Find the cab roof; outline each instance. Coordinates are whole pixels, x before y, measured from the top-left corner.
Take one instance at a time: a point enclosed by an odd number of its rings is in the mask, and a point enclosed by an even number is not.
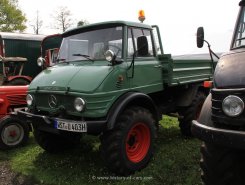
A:
[[[67,31],[62,34],[64,37],[78,33],[85,31],[100,29],[105,28],[117,26],[122,26],[137,27],[142,28],[151,29],[153,28],[149,25],[144,24],[142,23],[126,21],[109,21],[107,22],[103,22],[91,24],[75,28]]]

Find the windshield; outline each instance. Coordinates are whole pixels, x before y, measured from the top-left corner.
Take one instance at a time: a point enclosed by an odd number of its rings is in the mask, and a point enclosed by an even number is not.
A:
[[[234,48],[243,47],[245,46],[245,13],[244,15],[245,10],[244,7],[243,7],[240,13],[240,16],[239,21],[235,30],[235,34],[234,41],[232,45],[233,50]]]
[[[115,53],[117,58],[121,58],[122,56],[122,28],[120,25],[119,27],[115,27],[111,28],[101,29],[90,31],[80,33],[66,37],[63,39],[59,53],[58,60],[62,61],[66,61],[97,60],[105,60],[105,53],[107,50],[111,50]]]

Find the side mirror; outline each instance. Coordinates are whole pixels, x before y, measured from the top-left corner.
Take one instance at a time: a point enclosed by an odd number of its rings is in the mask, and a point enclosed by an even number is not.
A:
[[[202,48],[204,43],[204,28],[203,27],[199,27],[197,30],[196,38],[197,46],[198,48]]]

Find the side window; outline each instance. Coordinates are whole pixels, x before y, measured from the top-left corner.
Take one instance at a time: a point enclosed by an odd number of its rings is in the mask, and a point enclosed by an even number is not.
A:
[[[245,10],[243,7],[243,10],[240,15],[240,19],[238,24],[237,27],[235,36],[235,40],[233,46],[233,48],[240,47],[245,45]]]
[[[128,52],[127,56],[130,58],[131,57],[133,57],[134,51],[135,51],[134,46],[132,34],[132,30],[130,27],[128,30]]]
[[[161,48],[160,43],[160,39],[158,33],[157,27],[155,27],[157,26],[153,27],[153,34],[155,42],[155,46],[157,54],[158,55],[159,55],[163,54]]]
[[[151,31],[147,29],[133,28],[129,28],[128,33],[128,57],[132,57],[135,51],[136,51],[136,57],[153,57],[154,55],[152,42]]]

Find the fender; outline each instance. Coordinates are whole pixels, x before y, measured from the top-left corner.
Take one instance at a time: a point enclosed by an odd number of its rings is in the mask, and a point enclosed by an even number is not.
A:
[[[127,93],[118,98],[118,99],[113,105],[110,109],[107,117],[108,122],[107,127],[108,130],[113,129],[117,119],[120,114],[124,111],[126,107],[135,105],[140,106],[141,106],[148,109],[153,115],[153,117],[156,121],[156,125],[157,124],[161,117],[159,114],[157,109],[152,99],[147,95],[142,93],[136,92],[130,92],[128,93]]]
[[[211,126],[213,127],[214,126],[212,121],[211,118],[212,111],[211,113],[212,103],[212,97],[211,92],[206,99],[202,107],[202,109],[200,115],[198,119],[198,122],[204,125]]]

